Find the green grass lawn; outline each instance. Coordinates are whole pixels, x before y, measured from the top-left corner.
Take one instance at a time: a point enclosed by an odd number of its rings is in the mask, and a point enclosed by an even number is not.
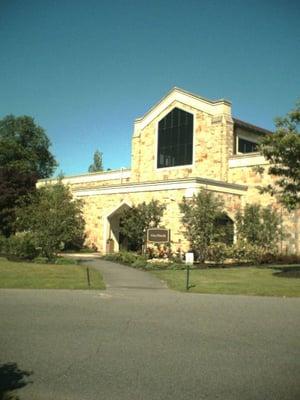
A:
[[[22,262],[14,262],[8,261],[4,258],[0,258],[0,288],[22,288],[45,289],[88,289],[86,266],[74,265],[64,265],[42,264],[38,264]],[[104,289],[105,287],[101,274],[97,270],[89,266],[91,289]]]
[[[275,296],[300,297],[300,265],[296,266],[290,266],[254,267],[243,267],[195,270],[191,270],[190,275],[190,292],[199,293],[224,294],[236,294],[266,296]],[[169,287],[176,290],[182,291],[186,290],[186,270],[167,270],[165,271],[152,271],[160,279],[166,281]]]

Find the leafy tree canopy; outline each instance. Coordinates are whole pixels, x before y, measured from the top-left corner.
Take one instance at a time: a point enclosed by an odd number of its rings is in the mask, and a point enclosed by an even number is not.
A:
[[[272,195],[277,195],[280,202],[290,211],[300,207],[300,136],[299,132],[300,114],[300,101],[294,110],[288,113],[286,117],[275,119],[276,129],[275,133],[265,136],[262,140],[260,147],[260,151],[270,163],[270,167],[268,169],[268,173],[278,178],[275,184],[260,188],[261,193],[266,192]],[[257,172],[263,173],[264,168],[256,168]]]
[[[44,130],[40,126],[36,125],[32,117],[26,116],[17,117],[10,115],[0,120],[0,167],[8,168],[21,171],[33,173],[37,179],[50,177],[57,165],[54,157],[49,150],[51,144]]]
[[[93,164],[90,165],[88,171],[91,172],[99,172],[103,171],[103,153],[98,150],[96,150],[93,157]]]
[[[147,229],[151,227],[158,227],[162,217],[165,209],[165,205],[160,204],[158,200],[151,200],[151,202],[147,204],[144,202],[123,211],[120,218],[120,232],[128,239],[132,249],[137,250],[141,250],[142,246],[145,242],[146,234]]]
[[[29,201],[17,209],[17,219],[16,224],[19,232],[28,232],[33,236],[36,247],[41,248],[41,254],[48,258],[52,258],[61,250],[72,243],[79,247],[83,244],[84,236],[84,220],[82,214],[82,204],[80,200],[74,200],[68,187],[59,182],[57,184],[40,188],[35,192],[29,196]]]
[[[0,234],[1,234],[7,237],[11,235],[15,230],[15,207],[18,200],[23,196],[27,195],[35,190],[36,176],[35,174],[29,173],[12,168],[0,167]]]
[[[251,244],[259,246],[267,250],[274,250],[280,239],[282,239],[284,235],[281,224],[281,219],[276,211],[269,207],[263,207],[258,204],[247,204],[242,212],[238,211],[236,215],[236,219],[237,235],[238,241],[244,241]]]
[[[202,189],[196,196],[195,193],[191,199],[183,198],[183,201],[179,205],[182,216],[181,220],[185,228],[184,235],[188,239],[193,250],[199,253],[199,258],[202,262],[207,259],[210,245],[217,242],[230,242],[228,235],[233,236],[233,227],[232,222],[229,227],[227,223],[232,221],[228,218],[226,220],[226,216],[223,211],[224,204],[222,200],[217,197],[211,192]]]
[[[16,204],[20,197],[30,193],[35,190],[36,181],[40,178],[45,178],[50,176],[53,172],[57,164],[53,156],[49,150],[50,142],[43,129],[39,126],[35,124],[33,118],[27,116],[17,117],[10,115],[0,120],[0,234],[8,236],[14,232],[15,210]]]

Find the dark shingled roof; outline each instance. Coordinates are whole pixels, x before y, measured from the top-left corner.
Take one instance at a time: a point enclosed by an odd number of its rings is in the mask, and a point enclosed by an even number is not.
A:
[[[234,124],[237,127],[243,128],[249,131],[251,131],[261,135],[272,134],[273,132],[263,128],[261,128],[252,124],[245,122],[235,118],[233,118]]]

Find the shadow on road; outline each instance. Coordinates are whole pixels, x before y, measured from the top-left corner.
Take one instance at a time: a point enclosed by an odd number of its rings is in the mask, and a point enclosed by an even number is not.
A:
[[[33,382],[27,379],[34,372],[22,370],[18,368],[17,363],[6,363],[4,364],[0,364],[0,400],[20,400],[20,398],[13,392],[18,389],[25,387],[28,384]]]

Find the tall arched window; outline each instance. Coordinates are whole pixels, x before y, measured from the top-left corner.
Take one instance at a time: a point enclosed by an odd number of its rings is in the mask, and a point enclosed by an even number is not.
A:
[[[161,120],[158,125],[158,141],[157,164],[157,168],[169,167],[192,164],[193,160],[193,114],[184,111],[177,108],[175,108]]]

